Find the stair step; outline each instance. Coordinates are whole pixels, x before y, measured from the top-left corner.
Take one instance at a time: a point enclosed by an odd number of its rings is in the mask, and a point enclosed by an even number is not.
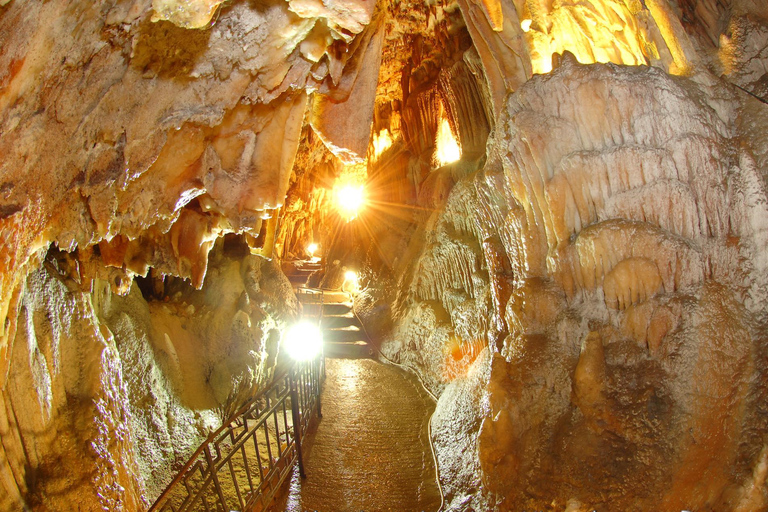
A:
[[[343,342],[366,341],[363,333],[358,329],[352,330],[338,329],[324,330],[324,339],[328,342]]]
[[[309,273],[314,272],[323,268],[319,265],[310,264],[312,265],[306,265],[296,266],[294,267],[296,271],[303,272],[307,272]]]
[[[303,304],[319,305],[323,302],[319,296],[315,296],[308,294],[303,294],[299,291],[297,291],[297,295],[301,295],[300,299]]]
[[[351,312],[351,308],[348,304],[330,303],[324,303],[324,314],[327,316],[342,316]]]
[[[323,318],[323,327],[327,329],[334,329],[343,328],[351,326],[355,326],[359,329],[360,325],[358,319],[351,314],[347,315],[339,316],[333,316],[325,315]]]
[[[331,358],[365,358],[370,357],[374,354],[371,348],[365,341],[337,342],[327,342],[326,340],[324,347],[324,356]]]

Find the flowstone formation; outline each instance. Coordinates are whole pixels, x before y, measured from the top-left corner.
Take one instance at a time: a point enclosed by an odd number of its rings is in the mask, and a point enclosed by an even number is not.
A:
[[[486,164],[479,189],[503,181],[506,208],[488,213],[505,219],[499,230],[516,279],[504,312],[509,335],[498,345],[488,389],[488,409],[480,429],[478,445],[488,489],[518,507],[545,495],[590,506],[601,504],[630,509],[703,508],[753,510],[764,507],[764,478],[753,471],[762,464],[766,423],[760,411],[765,385],[765,262],[759,254],[766,241],[765,175],[759,172],[749,149],[755,142],[739,134],[735,122],[738,108],[764,108],[748,98],[741,106],[734,91],[704,74],[680,81],[655,70],[593,66],[588,68],[567,63],[548,80],[532,80],[509,99],[503,121],[508,127],[497,158]],[[559,144],[536,143],[554,132]],[[587,490],[576,475],[588,475],[591,486]],[[595,107],[605,114],[599,120],[588,116]]]
[[[88,2],[0,1],[0,390],[0,510],[143,510],[172,478],[172,472],[237,403],[269,378],[278,362],[280,332],[299,312],[287,279],[271,259],[302,130],[308,119],[320,140],[346,160],[359,162],[369,140],[382,31],[374,1],[307,2],[297,1],[242,2],[115,0]],[[332,120],[343,113],[343,131]]]
[[[765,125],[765,7],[749,2],[678,2],[590,2],[544,4],[537,2],[459,2],[475,47],[463,53],[462,64],[473,70],[480,61],[486,82],[459,90],[444,71],[434,88],[445,102],[452,129],[458,136],[485,122],[491,127],[485,158],[435,166],[417,188],[419,207],[434,208],[406,230],[409,245],[384,284],[373,284],[357,303],[371,325],[388,325],[375,317],[390,307],[392,329],[381,345],[385,354],[416,369],[440,399],[432,425],[442,480],[450,510],[763,510],[767,508],[765,399],[766,379],[766,248],[768,224]],[[484,107],[465,117],[455,106],[471,104],[473,96]]]

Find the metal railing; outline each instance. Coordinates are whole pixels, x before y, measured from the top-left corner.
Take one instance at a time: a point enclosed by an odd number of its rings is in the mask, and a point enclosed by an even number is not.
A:
[[[297,461],[301,477],[305,476],[301,445],[301,441],[307,431],[314,411],[321,418],[320,390],[325,373],[323,353],[312,361],[297,363],[274,379],[270,385],[255,396],[201,445],[150,509],[150,512],[212,511],[227,512],[236,510],[254,512],[266,510]],[[316,316],[320,323],[322,316],[323,294],[313,290],[300,299],[305,306],[305,316]],[[313,300],[304,301],[310,295]]]
[[[295,290],[298,300],[302,303],[303,309],[302,316],[311,319],[316,319],[318,323],[318,326],[322,328],[324,297],[324,291],[321,289],[317,289],[304,286],[300,286]]]
[[[297,364],[285,372],[237,413],[232,420],[212,434],[197,450],[150,510],[175,512],[197,510],[228,512],[233,510],[252,511],[265,510],[297,461],[302,478],[304,473],[301,451],[301,440],[308,428],[314,409],[320,417],[320,402],[319,398],[322,373],[319,359]]]

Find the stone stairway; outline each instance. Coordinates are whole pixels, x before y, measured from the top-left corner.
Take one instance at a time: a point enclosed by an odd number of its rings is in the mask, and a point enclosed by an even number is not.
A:
[[[352,304],[349,294],[339,291],[326,290],[323,295],[322,318],[322,326],[324,338],[325,356],[331,358],[367,358],[373,356],[373,349],[369,344],[362,326],[352,309]],[[301,260],[295,260],[284,266],[283,270],[293,286],[295,290],[306,287],[310,276],[322,267],[321,263],[313,261]],[[319,303],[319,295],[309,295],[304,294],[301,299],[305,309],[305,314],[314,309],[314,305]],[[318,312],[312,311],[309,316],[314,316]]]
[[[363,358],[373,356],[373,351],[367,340],[361,324],[352,309],[352,304],[345,292],[326,292],[323,310],[323,329],[325,352],[326,357],[335,358]]]
[[[307,260],[293,260],[283,267],[283,271],[293,286],[295,288],[307,286],[309,278],[313,273],[321,269],[322,265],[319,261]]]

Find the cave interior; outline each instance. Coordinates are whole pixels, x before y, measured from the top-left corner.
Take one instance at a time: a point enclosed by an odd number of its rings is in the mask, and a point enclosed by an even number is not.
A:
[[[250,395],[265,387],[289,361],[283,335],[304,311],[290,279],[298,262],[314,262],[305,285],[347,295],[377,357],[408,368],[434,399],[428,428],[445,510],[767,511],[768,498],[768,5],[762,0],[0,0],[0,511],[148,510],[196,448]]]

